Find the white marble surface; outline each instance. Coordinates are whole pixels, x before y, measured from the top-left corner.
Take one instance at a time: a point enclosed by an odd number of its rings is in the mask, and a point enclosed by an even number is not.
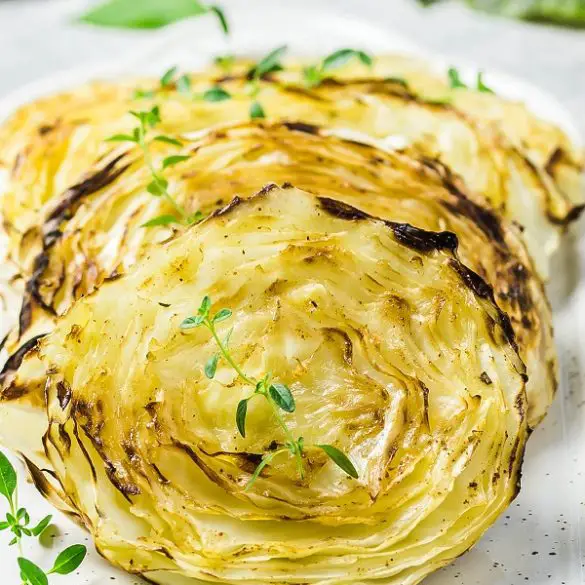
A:
[[[364,16],[374,15],[378,23],[386,22],[422,45],[457,59],[465,59],[525,78],[556,95],[577,119],[581,133],[585,135],[585,30],[575,30],[513,21],[490,16],[468,10],[462,2],[445,2],[429,9],[421,8],[415,0],[295,0],[295,4],[309,4],[312,8],[322,7],[338,13],[353,13]],[[0,0],[0,95],[54,71],[115,58],[151,38],[153,33],[104,30],[75,23],[75,15],[80,13],[93,2],[86,0]],[[250,2],[253,14],[253,0],[224,0],[220,3],[229,11],[230,4]],[[274,4],[288,4],[291,0],[274,0]]]

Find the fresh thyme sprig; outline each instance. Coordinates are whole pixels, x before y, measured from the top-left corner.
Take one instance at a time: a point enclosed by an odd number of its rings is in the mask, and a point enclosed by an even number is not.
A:
[[[287,452],[295,458],[299,477],[303,480],[305,475],[303,460],[303,454],[306,448],[302,437],[295,438],[281,412],[292,413],[296,411],[296,404],[290,388],[285,384],[277,381],[269,371],[259,379],[249,376],[234,359],[228,347],[233,328],[222,339],[216,329],[217,324],[232,317],[232,311],[226,308],[221,309],[212,315],[211,310],[212,304],[209,296],[204,296],[196,315],[183,319],[180,327],[183,331],[203,326],[209,330],[219,349],[207,361],[204,368],[207,379],[214,379],[219,361],[222,357],[245,384],[253,388],[253,393],[247,398],[240,400],[236,412],[236,426],[242,437],[246,437],[246,420],[249,402],[256,397],[264,398],[271,408],[273,414],[285,437],[284,445],[278,449],[265,453],[246,486],[246,491],[250,488],[263,470],[276,456]],[[311,446],[322,450],[350,477],[357,478],[358,474],[353,464],[343,452],[331,445],[317,444]]]
[[[79,544],[70,546],[60,553],[49,571],[45,571],[23,556],[22,541],[23,537],[40,537],[49,525],[52,519],[51,515],[45,516],[36,526],[30,526],[30,516],[26,509],[18,506],[17,477],[16,471],[6,456],[0,450],[0,494],[8,501],[9,511],[6,515],[6,521],[0,522],[0,531],[9,530],[14,536],[8,546],[18,545],[19,555],[17,560],[23,585],[48,585],[48,576],[52,574],[68,574],[76,570],[83,561],[87,553],[86,546]]]
[[[256,63],[248,72],[247,76],[249,81],[248,83],[247,92],[253,100],[249,111],[251,119],[265,118],[266,116],[264,109],[260,102],[256,99],[261,89],[260,82],[266,75],[283,70],[281,60],[288,48],[285,44],[271,51]]]
[[[188,98],[210,102],[219,102],[231,99],[232,95],[219,85],[215,85],[204,92],[200,93],[193,93],[191,81],[190,77],[186,74],[179,74],[178,66],[173,66],[165,72],[159,80],[159,84],[157,88],[150,90],[137,89],[134,93],[134,99],[150,99],[175,91]]]
[[[188,155],[174,155],[164,158],[159,169],[155,167],[150,150],[152,142],[160,142],[182,148],[182,144],[178,139],[163,135],[156,135],[151,137],[152,131],[161,121],[159,106],[154,106],[150,111],[129,111],[138,120],[139,125],[133,129],[132,134],[119,134],[109,137],[106,141],[115,142],[131,142],[139,146],[142,151],[144,162],[151,174],[152,179],[147,186],[147,191],[154,196],[163,198],[174,208],[176,215],[164,215],[158,216],[146,222],[142,227],[149,227],[177,223],[189,225],[199,221],[204,217],[199,211],[190,215],[171,195],[168,190],[168,182],[164,175],[165,170],[190,158]]]
[[[349,48],[338,50],[325,57],[319,64],[306,67],[303,71],[303,75],[305,82],[308,87],[314,87],[320,84],[327,76],[329,72],[344,65],[354,58],[359,60],[363,64],[369,67],[373,65],[373,60],[371,56],[363,51]]]

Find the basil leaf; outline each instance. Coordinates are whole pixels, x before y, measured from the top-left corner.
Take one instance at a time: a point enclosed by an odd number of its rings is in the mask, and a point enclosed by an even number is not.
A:
[[[245,430],[246,417],[247,413],[248,399],[242,399],[238,404],[236,414],[236,422],[239,433],[240,432],[241,436],[245,438],[246,435]]]
[[[321,444],[316,446],[322,449],[338,467],[339,467],[349,476],[356,479],[358,478],[358,473],[350,459],[341,451],[332,445]]]
[[[4,496],[9,502],[11,502],[17,486],[17,476],[14,468],[6,456],[0,451],[0,494]]]
[[[172,215],[160,215],[142,224],[141,227],[146,227],[163,226],[168,225],[174,223],[180,223],[179,219]]]
[[[204,93],[202,97],[205,101],[212,102],[219,102],[231,99],[232,95],[219,86],[215,86]]]
[[[91,24],[108,27],[147,29],[160,28],[181,20],[191,17],[203,15],[212,12],[218,17],[222,28],[227,34],[227,25],[225,17],[217,6],[210,7],[196,0],[109,0],[92,9],[81,17],[80,21]]]
[[[53,568],[49,572],[49,574],[57,574],[64,575],[69,574],[76,570],[81,564],[85,558],[87,551],[86,547],[80,544],[76,544],[69,547],[60,553],[55,561]]]
[[[27,559],[20,557],[18,559],[18,563],[21,573],[21,575],[25,577],[27,583],[31,585],[48,585],[48,578],[44,571]]]
[[[250,118],[253,119],[261,119],[266,117],[265,112],[262,106],[259,102],[255,101],[256,102],[253,102],[250,108]]]
[[[269,393],[274,402],[283,410],[290,413],[294,412],[296,408],[294,398],[290,390],[286,385],[279,383],[273,383],[269,388]]]
[[[42,534],[50,524],[52,519],[52,515],[49,515],[44,518],[33,528],[32,529],[32,534],[36,537],[38,537],[42,535]]]
[[[206,363],[204,369],[205,374],[208,379],[213,379],[215,375],[219,359],[219,354],[213,354]]]
[[[174,155],[165,158],[162,165],[163,169],[170,167],[185,161],[185,160],[189,160],[190,156],[184,155]]]

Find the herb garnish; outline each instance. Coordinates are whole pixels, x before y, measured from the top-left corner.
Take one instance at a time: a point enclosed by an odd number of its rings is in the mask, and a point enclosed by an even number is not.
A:
[[[247,76],[249,81],[248,88],[248,94],[252,97],[253,101],[250,107],[249,113],[251,119],[265,118],[266,114],[260,102],[256,98],[260,92],[260,81],[269,74],[283,70],[281,59],[288,49],[287,45],[283,45],[271,51],[254,65],[248,72]]]
[[[448,70],[447,75],[450,87],[454,89],[463,88],[468,89],[468,85],[464,83],[461,79],[459,72],[456,68],[450,67]],[[484,83],[483,78],[483,72],[477,72],[476,83],[476,88],[479,92],[486,93],[496,93]]]
[[[295,438],[280,411],[292,414],[297,408],[290,388],[285,384],[277,381],[269,371],[259,379],[247,375],[233,357],[229,349],[229,342],[233,329],[232,327],[222,339],[216,329],[217,324],[232,317],[232,311],[226,308],[221,309],[212,316],[211,310],[212,304],[209,296],[204,296],[196,315],[184,319],[180,326],[183,331],[203,326],[210,332],[220,351],[211,356],[205,364],[204,371],[207,378],[214,379],[220,358],[224,360],[236,373],[241,381],[254,389],[252,394],[238,403],[236,414],[236,425],[242,437],[246,437],[246,420],[249,401],[259,396],[267,401],[285,437],[284,445],[277,449],[265,453],[246,486],[246,491],[250,488],[263,470],[279,454],[288,453],[295,458],[300,479],[304,478],[303,454],[306,448],[302,437]],[[357,478],[358,474],[353,464],[345,454],[332,445],[318,444],[311,446],[322,450],[350,477]]]
[[[10,511],[6,515],[6,521],[0,522],[0,531],[10,530],[14,536],[8,546],[18,545],[19,551],[19,556],[17,560],[19,566],[22,583],[26,585],[48,585],[48,576],[52,574],[66,575],[76,570],[82,563],[87,553],[86,546],[79,544],[70,546],[58,555],[51,569],[46,572],[31,561],[23,557],[22,546],[22,536],[35,537],[40,537],[49,525],[52,519],[51,515],[47,516],[34,526],[30,526],[30,517],[25,507],[18,507],[17,482],[17,475],[14,468],[6,456],[0,450],[0,493],[8,502]]]
[[[229,35],[229,26],[223,10],[218,5],[208,5],[196,0],[109,0],[92,9],[79,19],[84,22],[100,26],[126,28],[149,29],[159,28],[190,17],[212,14],[216,16],[223,32]]]
[[[320,84],[327,76],[327,73],[344,65],[352,59],[357,59],[364,65],[371,67],[373,63],[372,57],[363,51],[354,49],[347,48],[335,51],[326,57],[318,64],[307,67],[303,70],[303,74],[306,85],[313,87]]]
[[[170,205],[175,209],[177,215],[166,215],[158,216],[145,223],[142,227],[150,227],[160,225],[168,225],[172,223],[189,224],[198,223],[203,217],[200,211],[190,215],[168,192],[168,182],[164,175],[165,170],[190,158],[188,155],[175,155],[164,158],[160,168],[156,169],[153,162],[150,147],[153,142],[160,142],[182,148],[182,143],[177,139],[163,135],[150,136],[152,130],[161,122],[159,106],[154,106],[150,111],[130,111],[129,113],[139,121],[138,127],[134,128],[131,134],[119,134],[109,137],[106,141],[117,142],[131,142],[137,144],[142,150],[144,161],[153,178],[147,186],[147,191],[154,196],[165,198]]]

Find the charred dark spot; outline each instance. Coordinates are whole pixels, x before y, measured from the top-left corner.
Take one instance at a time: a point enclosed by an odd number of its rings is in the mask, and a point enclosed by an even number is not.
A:
[[[225,206],[217,210],[208,216],[208,218],[218,217],[225,215],[229,213],[242,204],[244,200],[238,196],[236,196]]]
[[[62,222],[74,216],[76,204],[82,199],[102,189],[117,179],[130,165],[128,164],[116,168],[117,163],[126,155],[122,154],[108,163],[105,167],[68,189],[61,200],[45,220],[42,230],[43,234],[43,251],[34,259],[32,274],[25,286],[25,292],[19,317],[19,336],[23,335],[30,325],[32,320],[33,302],[37,301],[39,305],[52,314],[56,314],[54,308],[43,301],[39,291],[42,276],[49,264],[50,250],[62,236],[62,231],[58,228]]]
[[[174,560],[174,559],[170,552],[165,547],[161,547],[155,550],[158,552],[162,554],[166,557],[170,559],[170,560]]]
[[[42,125],[38,128],[38,132],[40,136],[44,136],[52,131],[56,128],[56,125]]]
[[[5,401],[17,400],[21,398],[26,395],[30,391],[27,387],[12,383],[0,393],[0,400]]]
[[[5,336],[0,342],[0,352],[2,351],[10,335],[10,332],[5,335]]]
[[[468,484],[469,488],[474,489],[476,489],[478,486],[477,482],[473,481]]]
[[[59,423],[58,428],[59,436],[62,444],[66,452],[69,453],[71,448],[71,443],[72,445],[71,439],[69,435],[66,431],[64,425],[60,424]]]
[[[69,404],[71,400],[72,395],[72,391],[70,386],[65,380],[57,382],[57,396],[61,409],[65,410]]]
[[[370,218],[368,214],[346,203],[337,200],[324,197],[318,197],[318,200],[322,209],[327,213],[337,218],[347,220],[362,220]]]
[[[418,380],[422,393],[423,397],[423,419],[424,423],[430,432],[429,408],[429,390],[427,386],[420,380]]]
[[[293,184],[287,181],[288,182],[283,183],[281,187],[283,189],[289,189],[294,187]]]
[[[433,232],[421,229],[408,224],[389,223],[397,240],[402,244],[421,252],[429,252],[435,250],[446,250],[455,251],[458,246],[458,241],[457,237],[454,233],[446,231],[442,232]]]
[[[4,366],[0,372],[0,381],[1,383],[7,373],[18,370],[26,354],[31,350],[37,346],[38,341],[47,334],[42,334],[34,337],[27,341],[13,354],[9,357]]]
[[[352,367],[353,363],[353,345],[351,340],[348,334],[344,331],[338,328],[325,328],[324,330],[327,336],[331,337],[336,336],[341,337],[343,344],[343,358],[346,364]]]
[[[112,160],[103,168],[68,189],[59,203],[46,219],[46,223],[52,226],[53,222],[60,222],[72,213],[72,207],[81,199],[95,193],[109,185],[119,177],[130,165],[126,164],[118,168],[115,167],[121,159],[126,155],[123,153]]]
[[[451,259],[449,262],[450,265],[460,277],[462,281],[477,297],[488,300],[492,303],[498,314],[498,322],[507,340],[514,349],[518,351],[513,328],[511,324],[509,316],[501,310],[495,301],[492,287],[480,276],[457,260]]]
[[[565,225],[573,222],[577,220],[582,214],[585,209],[585,204],[581,204],[572,207],[566,216],[559,218],[548,213],[547,214],[550,221],[558,225]]]
[[[165,477],[156,464],[152,463],[150,465],[154,470],[158,478],[161,483],[166,485],[170,484],[170,481]]]
[[[171,306],[171,304],[162,302],[158,302],[159,306],[166,308],[167,308]]]
[[[318,126],[315,125],[296,121],[298,122],[283,122],[283,126],[287,128],[288,130],[301,132],[313,135],[318,135],[320,130]]]
[[[483,371],[480,376],[480,379],[483,383],[487,385],[491,385],[492,383],[492,381],[487,372]]]

